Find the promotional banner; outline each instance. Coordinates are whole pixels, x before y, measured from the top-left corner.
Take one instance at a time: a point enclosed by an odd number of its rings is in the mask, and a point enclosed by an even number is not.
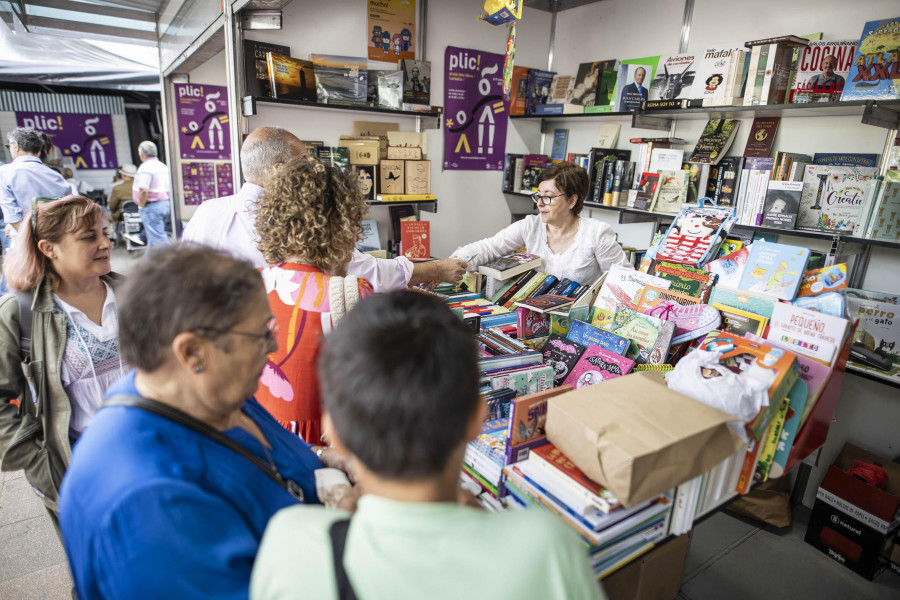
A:
[[[118,168],[111,115],[37,112],[16,112],[18,126],[28,127],[47,134],[58,149],[61,156],[72,158],[77,169],[113,169]]]
[[[449,46],[445,50],[444,117],[444,170],[502,170],[504,166],[508,112],[508,103],[503,97],[503,55]]]
[[[367,5],[368,22],[367,37],[368,59],[371,61],[396,62],[400,59],[415,59],[415,34],[416,4],[415,0],[368,0]]]
[[[228,114],[227,91],[225,87],[199,84],[174,84],[180,152],[182,159],[231,160],[231,144],[228,129]]]

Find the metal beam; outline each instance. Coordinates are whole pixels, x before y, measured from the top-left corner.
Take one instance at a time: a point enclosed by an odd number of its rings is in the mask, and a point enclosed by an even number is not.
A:
[[[142,31],[87,23],[83,23],[43,17],[37,17],[29,15],[27,18],[26,27],[28,31],[36,33],[44,33],[66,37],[74,37],[78,38],[91,37],[112,41],[138,44],[155,46],[157,44],[156,33],[152,31]]]
[[[243,52],[239,51],[242,46],[242,37],[240,20],[233,11],[231,5],[226,2],[224,8],[224,17],[223,32],[225,45],[226,75],[226,81],[228,101],[229,131],[232,159],[233,190],[238,191],[241,186],[242,176],[239,157],[239,151],[242,141],[242,133],[248,128],[247,121],[241,114],[241,98],[244,90],[243,77],[244,71],[242,64]]]
[[[687,51],[694,7],[694,0],[685,0],[685,7],[681,35],[678,52],[683,53]]]
[[[92,14],[127,19],[156,24],[156,14],[149,12],[132,9],[91,4],[84,2],[74,2],[70,0],[25,0],[26,11],[28,6],[35,6],[79,13]]]

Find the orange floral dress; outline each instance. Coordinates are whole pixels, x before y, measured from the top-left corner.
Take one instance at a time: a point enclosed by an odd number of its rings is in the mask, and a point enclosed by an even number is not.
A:
[[[267,363],[261,376],[256,398],[280,424],[311,444],[318,444],[322,433],[320,392],[316,371],[316,366],[322,334],[331,330],[331,320],[328,287],[330,277],[314,266],[292,263],[281,263],[261,270],[270,305],[279,330],[277,336],[278,350],[267,357]],[[365,280],[359,280],[359,299],[372,295],[371,285]]]

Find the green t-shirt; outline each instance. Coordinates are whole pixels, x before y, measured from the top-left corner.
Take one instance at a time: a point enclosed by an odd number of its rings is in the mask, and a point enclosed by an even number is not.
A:
[[[600,599],[604,596],[588,562],[586,548],[558,518],[538,510],[492,513],[448,503],[405,503],[367,495],[361,499],[351,522],[345,548],[344,565],[359,600],[389,599],[434,600],[480,597],[496,599]],[[250,598],[261,600],[296,598],[332,599],[337,597],[329,532],[330,523],[346,516],[343,512],[310,506],[294,506],[278,512],[267,527],[253,571]]]

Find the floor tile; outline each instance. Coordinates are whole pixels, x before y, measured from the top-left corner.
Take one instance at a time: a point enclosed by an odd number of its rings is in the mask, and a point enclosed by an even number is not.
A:
[[[24,478],[24,471],[19,470],[19,471],[8,472],[4,472],[0,471],[0,482],[8,481],[16,479]]]
[[[690,546],[684,569],[684,581],[688,581],[705,563],[748,535],[758,531],[758,527],[720,511],[708,517],[692,529]]]
[[[0,581],[14,578],[41,570],[65,562],[66,556],[48,515],[39,517],[0,527]]]
[[[7,600],[69,600],[73,597],[71,593],[73,582],[67,564],[61,563],[30,574],[0,582],[0,598]]]
[[[24,477],[3,482],[0,497],[0,527],[28,519],[42,516],[46,514],[43,504],[40,499],[34,492],[27,480]]]

